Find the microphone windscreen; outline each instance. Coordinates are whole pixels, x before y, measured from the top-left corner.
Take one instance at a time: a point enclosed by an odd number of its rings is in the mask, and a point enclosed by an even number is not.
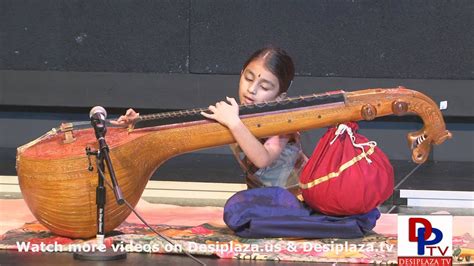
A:
[[[105,109],[101,106],[96,106],[92,108],[89,114],[90,118],[94,117],[92,116],[97,116],[104,120],[107,116],[107,113]]]

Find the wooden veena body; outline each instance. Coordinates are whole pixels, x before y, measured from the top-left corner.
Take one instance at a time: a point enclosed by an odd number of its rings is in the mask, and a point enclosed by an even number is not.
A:
[[[98,178],[95,170],[89,171],[89,159],[85,152],[86,147],[97,150],[97,141],[92,128],[63,127],[52,130],[41,137],[17,149],[17,171],[21,190],[26,203],[38,221],[56,234],[74,238],[88,238],[96,235],[96,190]],[[428,157],[432,144],[440,144],[452,136],[446,129],[442,115],[437,106],[430,98],[419,92],[401,87],[390,89],[370,89],[351,92],[337,91],[254,105],[244,105],[240,107],[240,114],[243,122],[255,136],[260,137],[289,133],[334,125],[350,121],[368,120],[393,114],[400,115],[411,113],[420,116],[425,125],[419,130],[407,135],[409,146],[412,150],[412,160],[417,163],[423,163]],[[199,114],[201,109],[141,116],[133,128],[109,127],[106,137],[118,182],[125,198],[134,207],[138,202],[150,177],[162,163],[174,156],[188,152],[235,142],[229,130],[217,122],[208,120]],[[109,232],[122,223],[131,212],[125,205],[118,205],[115,201],[112,189],[107,188],[107,200],[105,208],[105,231]],[[95,158],[91,158],[93,167]]]

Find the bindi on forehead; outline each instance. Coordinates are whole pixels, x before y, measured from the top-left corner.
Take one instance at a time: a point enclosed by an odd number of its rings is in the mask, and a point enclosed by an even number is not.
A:
[[[246,72],[253,76],[257,76],[259,79],[261,77],[261,73],[254,73],[252,70],[248,69],[247,68]]]
[[[271,86],[274,87],[276,87],[276,84],[268,79],[264,77],[262,79],[262,73],[256,73],[259,71],[254,71],[250,69],[246,69],[245,72],[246,73],[250,75],[250,76],[254,78],[257,77],[260,79],[261,78],[260,82],[267,83]]]

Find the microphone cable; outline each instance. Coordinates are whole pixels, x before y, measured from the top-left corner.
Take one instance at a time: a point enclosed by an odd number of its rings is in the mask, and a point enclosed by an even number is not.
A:
[[[174,246],[177,246],[177,243],[173,240],[157,231],[148,224],[134,208],[124,197],[123,199],[125,204],[142,222],[144,224],[152,231],[157,235],[168,242],[169,243]],[[200,260],[195,257],[187,251],[186,251],[182,245],[180,245],[181,247],[181,251],[190,258],[201,265],[206,266],[206,264]],[[113,188],[109,181],[104,178],[103,178],[108,187],[113,190]],[[101,175],[101,177],[105,177],[105,175],[103,171],[98,166],[98,171],[100,171]]]

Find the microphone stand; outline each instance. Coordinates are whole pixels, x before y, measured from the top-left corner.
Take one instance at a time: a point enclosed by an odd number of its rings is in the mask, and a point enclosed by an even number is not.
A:
[[[110,176],[115,197],[118,204],[121,205],[125,202],[121,191],[118,185],[115,174],[109,154],[109,148],[105,140],[106,129],[104,121],[95,117],[91,117],[91,123],[94,128],[96,137],[99,144],[99,149],[96,151],[91,151],[90,147],[86,147],[86,153],[88,157],[91,155],[95,155],[96,159],[96,164],[98,176],[98,185],[96,189],[97,219],[97,234],[96,238],[98,247],[90,252],[74,252],[73,259],[84,260],[105,261],[122,259],[126,258],[127,253],[107,249],[104,244],[105,232],[105,214],[106,192],[106,188],[104,185],[105,176],[104,171],[106,165]],[[89,171],[93,171],[93,168],[90,164]]]

